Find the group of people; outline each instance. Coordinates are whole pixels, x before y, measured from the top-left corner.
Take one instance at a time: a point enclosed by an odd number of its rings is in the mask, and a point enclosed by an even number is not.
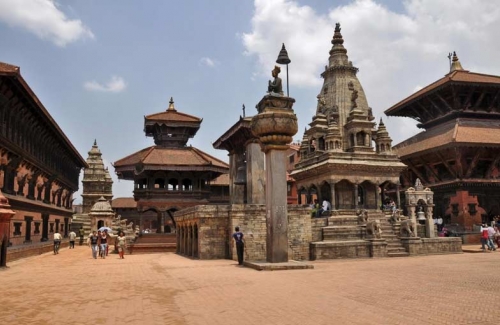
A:
[[[330,202],[328,200],[324,199],[321,206],[320,205],[317,199],[315,199],[314,202],[315,203],[311,205],[312,211],[311,210],[311,215],[314,219],[314,217],[318,218],[322,217],[323,213],[323,212],[330,211],[331,211],[332,207]]]
[[[87,240],[87,244],[92,250],[92,258],[97,259],[98,254],[101,258],[105,258],[108,254],[109,250],[109,243],[112,239],[116,239],[116,245],[120,259],[124,259],[124,254],[127,246],[126,237],[123,231],[120,231],[118,235],[109,234],[107,230],[102,231],[94,231],[88,236]],[[55,255],[59,253],[59,249],[63,236],[57,231],[53,234],[54,253]],[[77,236],[75,232],[71,231],[68,236],[69,238],[69,249],[74,249]],[[83,236],[80,236],[80,243],[83,244]]]
[[[500,247],[500,223],[497,218],[497,222],[493,222],[489,227],[487,224],[483,224],[480,229],[481,235],[481,249],[486,252],[486,246],[489,251],[496,251],[495,243],[499,249]]]
[[[94,230],[87,239],[87,244],[92,250],[92,257],[96,260],[98,256],[104,259],[108,256],[109,248],[108,242],[112,239],[116,239],[117,243],[116,245],[120,259],[124,259],[124,254],[126,247],[126,237],[123,231],[120,231],[118,235],[109,234],[107,230],[101,231],[96,231]]]

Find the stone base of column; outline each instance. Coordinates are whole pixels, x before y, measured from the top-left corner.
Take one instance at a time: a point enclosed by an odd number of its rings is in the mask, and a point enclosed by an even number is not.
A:
[[[306,262],[296,261],[292,261],[277,263],[273,263],[262,261],[244,261],[244,266],[260,271],[270,271],[289,270],[310,269],[314,269],[313,264]]]

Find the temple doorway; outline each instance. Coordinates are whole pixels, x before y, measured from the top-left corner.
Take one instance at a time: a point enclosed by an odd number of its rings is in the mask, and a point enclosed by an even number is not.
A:
[[[99,228],[104,227],[104,221],[102,220],[98,220],[97,225],[97,229],[101,229]]]

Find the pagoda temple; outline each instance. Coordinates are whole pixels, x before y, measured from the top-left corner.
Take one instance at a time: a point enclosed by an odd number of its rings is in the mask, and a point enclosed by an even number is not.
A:
[[[173,212],[191,206],[221,202],[227,203],[229,199],[228,186],[221,186],[221,176],[228,173],[229,169],[228,164],[192,146],[187,146],[188,139],[195,137],[203,119],[177,111],[171,98],[168,109],[163,112],[145,116],[144,121],[144,131],[146,136],[153,137],[155,145],[141,150],[115,162],[114,167],[119,179],[134,180],[134,198],[137,203],[140,227],[144,229],[144,214],[151,211],[156,212],[156,219],[151,222],[150,227],[159,232],[175,228],[175,222],[173,218]]]
[[[348,58],[341,32],[340,24],[336,24],[328,64],[321,75],[324,80],[323,86],[318,96],[317,109],[309,128],[305,130],[299,151],[300,159],[291,175],[296,180],[300,204],[311,203],[315,196],[321,201],[325,199],[330,201],[334,210],[350,210],[358,208],[377,209],[386,198],[386,190],[392,190],[392,193],[398,194],[400,172],[406,167],[392,150],[392,141],[382,121],[377,128],[363,89],[356,75],[358,70]],[[392,198],[400,206],[399,194]]]
[[[425,130],[395,146],[398,155],[409,168],[402,174],[403,185],[407,187],[414,183],[418,177],[424,185],[434,190],[435,216],[443,216],[446,223],[457,223],[469,229],[474,225],[489,220],[500,213],[500,76],[496,76],[472,72],[465,70],[454,52],[448,74],[401,101],[385,111],[388,116],[410,117],[418,121],[418,127]]]

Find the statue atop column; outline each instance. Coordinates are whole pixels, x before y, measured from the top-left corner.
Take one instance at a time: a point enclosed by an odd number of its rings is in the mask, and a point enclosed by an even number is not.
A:
[[[282,80],[278,76],[278,75],[281,71],[280,67],[276,65],[272,71],[272,75],[275,79],[273,81],[269,80],[268,87],[268,92],[272,95],[279,96],[283,96],[282,84]]]

